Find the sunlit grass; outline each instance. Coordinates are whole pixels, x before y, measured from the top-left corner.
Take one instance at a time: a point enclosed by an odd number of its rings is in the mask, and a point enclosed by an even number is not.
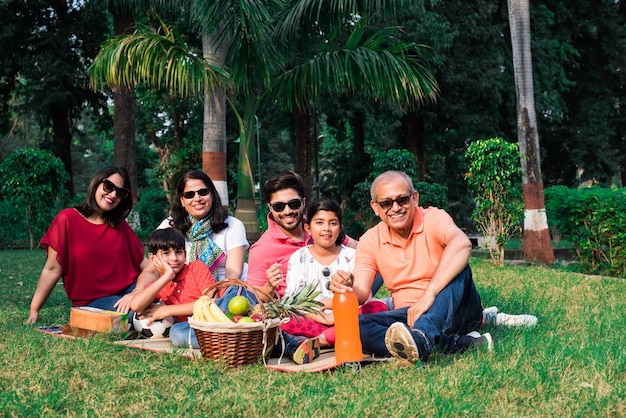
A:
[[[532,329],[486,328],[495,339],[495,352],[476,351],[454,356],[435,354],[425,367],[399,367],[392,363],[369,365],[356,372],[349,368],[320,373],[298,374],[269,371],[258,365],[229,369],[220,364],[114,346],[101,339],[69,341],[44,335],[23,324],[44,258],[43,251],[0,251],[0,324],[4,332],[0,342],[0,409],[4,416],[304,416],[510,416],[626,416],[626,315],[626,280],[590,277],[537,266],[510,266],[496,268],[486,259],[472,259],[474,278],[486,306],[495,305],[505,312],[536,314],[539,324]],[[42,324],[66,323],[69,317],[69,305],[59,284],[41,313]]]

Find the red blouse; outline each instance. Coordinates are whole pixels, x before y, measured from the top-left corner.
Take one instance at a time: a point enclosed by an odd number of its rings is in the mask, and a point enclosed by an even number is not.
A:
[[[68,297],[74,306],[84,306],[96,299],[119,294],[132,285],[141,271],[140,266],[144,258],[144,250],[141,242],[125,220],[117,229],[104,224],[94,224],[85,219],[76,209],[68,208],[59,212],[41,241],[40,246],[47,250],[49,246],[57,252],[57,260],[62,267],[63,284]]]

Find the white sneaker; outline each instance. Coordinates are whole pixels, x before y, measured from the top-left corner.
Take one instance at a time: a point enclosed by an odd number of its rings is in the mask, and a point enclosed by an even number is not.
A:
[[[514,315],[503,313],[497,313],[493,324],[497,326],[519,327],[522,326],[531,327],[537,324],[538,320],[536,316],[532,315],[524,314],[518,315]]]
[[[486,324],[495,325],[496,316],[498,312],[498,308],[496,306],[492,306],[492,307],[485,308],[483,311],[483,323]]]

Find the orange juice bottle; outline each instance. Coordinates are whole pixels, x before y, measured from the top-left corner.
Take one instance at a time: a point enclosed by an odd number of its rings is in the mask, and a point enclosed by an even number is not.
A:
[[[347,292],[345,293],[335,293],[333,298],[332,307],[333,312],[336,337],[335,344],[335,356],[337,364],[348,362],[353,362],[362,360],[362,347],[360,337],[358,315],[358,300],[355,292]]]

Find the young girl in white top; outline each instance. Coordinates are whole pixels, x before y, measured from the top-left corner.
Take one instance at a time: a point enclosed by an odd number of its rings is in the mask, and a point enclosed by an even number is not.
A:
[[[355,249],[347,247],[341,244],[344,239],[342,220],[342,209],[336,201],[329,199],[314,201],[308,209],[304,227],[311,237],[312,243],[296,251],[290,256],[286,278],[286,287],[285,296],[293,294],[310,283],[316,284],[317,288],[321,293],[316,299],[324,305],[320,309],[320,314],[309,314],[297,321],[293,319],[282,326],[282,330],[293,336],[302,336],[310,338],[318,338],[320,347],[332,347],[335,341],[334,320],[332,309],[333,292],[329,290],[328,285],[333,274],[339,270],[352,271],[354,265]],[[387,310],[385,304],[380,301],[372,300],[365,303],[360,309],[370,313]]]

